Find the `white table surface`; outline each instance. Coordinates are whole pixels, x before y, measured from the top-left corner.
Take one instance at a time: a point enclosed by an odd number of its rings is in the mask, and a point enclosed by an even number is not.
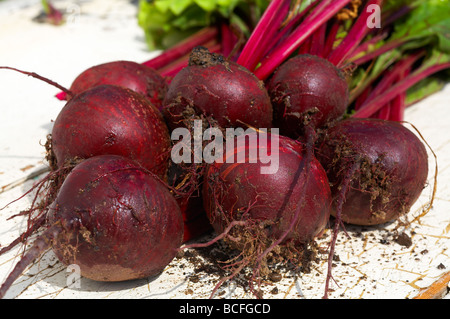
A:
[[[437,155],[439,167],[437,194],[433,208],[429,213],[403,230],[412,238],[412,246],[406,247],[394,242],[394,231],[397,223],[372,228],[362,227],[347,227],[352,239],[347,239],[341,231],[337,248],[340,261],[335,264],[331,298],[413,298],[421,288],[427,287],[450,269],[450,119],[450,84],[443,90],[407,109],[405,118],[418,128]],[[40,0],[8,0],[0,2],[0,64],[35,72],[67,87],[80,72],[93,65],[114,60],[145,61],[158,53],[148,51],[143,34],[135,19],[136,6],[124,0],[54,1],[55,5],[66,13],[68,22],[58,27],[31,21],[40,11]],[[46,135],[51,131],[52,123],[64,103],[54,97],[58,89],[30,77],[7,70],[0,70],[0,203],[1,207],[22,195],[37,179],[25,180],[30,175],[46,167],[44,160]],[[176,259],[156,278],[120,283],[100,283],[82,278],[74,283],[67,282],[70,274],[51,252],[47,252],[15,282],[5,297],[12,298],[208,298],[218,277],[200,272],[194,277],[194,266],[185,260]],[[312,272],[297,278],[284,274],[281,282],[264,284],[265,298],[322,298],[326,268],[325,254],[323,259],[314,265]],[[31,198],[26,197],[0,210],[0,242],[3,246],[13,240],[26,226],[24,218],[6,219],[13,214],[29,206]],[[434,158],[430,155],[429,185],[407,216],[410,221],[421,213],[423,207],[430,199],[434,173]],[[4,280],[17,261],[22,248],[18,247],[0,257],[0,282]],[[224,286],[225,293],[220,298],[246,298],[253,297],[231,282]],[[329,238],[329,232],[318,243],[326,249]],[[269,293],[275,286],[279,289],[277,294]]]

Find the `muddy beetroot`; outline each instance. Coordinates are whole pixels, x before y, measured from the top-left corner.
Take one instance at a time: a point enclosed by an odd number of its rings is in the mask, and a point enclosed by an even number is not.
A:
[[[223,238],[231,246],[241,251],[241,261],[233,261],[236,268],[234,275],[247,265],[253,268],[253,276],[249,282],[252,292],[258,294],[253,288],[253,282],[260,283],[261,278],[267,274],[269,260],[285,261],[289,260],[307,264],[309,260],[303,257],[313,239],[323,231],[329,219],[331,200],[330,189],[325,171],[309,150],[298,142],[286,137],[276,135],[279,139],[279,145],[273,148],[275,135],[271,134],[266,145],[260,144],[258,148],[252,143],[237,144],[231,156],[244,155],[244,161],[230,161],[230,153],[226,157],[223,163],[214,163],[209,166],[206,174],[203,194],[205,210],[219,238]],[[260,170],[268,165],[261,154],[276,154],[277,169],[270,173]],[[226,278],[219,282],[218,287]]]
[[[181,243],[183,232],[181,213],[177,203],[164,184],[155,179],[137,164],[117,156],[101,156],[87,160],[74,168],[63,184],[54,203],[49,209],[49,224],[60,223],[69,228],[66,235],[60,237],[52,247],[59,259],[65,264],[77,263],[81,268],[82,275],[95,280],[108,281],[115,281],[146,277],[160,272],[172,259]],[[76,248],[76,252],[70,252],[71,247]]]
[[[213,163],[208,168],[204,189],[205,207],[215,229],[220,234],[234,220],[248,220],[258,221],[266,236],[274,240],[279,238],[292,223],[296,210],[300,209],[300,215],[291,232],[285,237],[284,241],[307,242],[319,234],[324,228],[328,219],[331,199],[327,176],[318,161],[313,157],[308,164],[304,154],[304,149],[301,144],[283,136],[279,136],[278,156],[278,170],[272,174],[262,174],[261,167],[267,165],[260,161],[261,157],[253,158],[249,155],[253,148],[247,141],[243,147],[239,145],[235,149],[234,154],[245,152],[245,163]],[[260,145],[258,149],[259,154],[270,151],[272,138],[268,138],[267,148]]]
[[[348,99],[348,86],[345,77],[335,66],[325,59],[311,55],[298,55],[288,60],[278,68],[268,83],[268,91],[270,95],[274,111],[274,127],[279,127],[281,133],[292,138],[296,138],[304,133],[303,130],[305,125],[310,124],[315,128],[320,127],[329,122],[342,117],[347,107]]]
[[[112,155],[103,155],[90,158],[77,165],[66,178],[54,202],[49,208],[47,218],[48,222],[47,229],[38,237],[29,251],[23,256],[0,289],[0,296],[4,296],[9,287],[31,262],[42,254],[46,249],[51,248],[62,262],[67,265],[74,264],[80,266],[82,276],[99,281],[120,281],[147,277],[160,273],[174,257],[183,239],[183,221],[180,209],[176,201],[164,184],[134,161],[120,156]]]
[[[257,79],[251,72],[236,63],[225,60],[221,55],[210,53],[207,49],[199,47],[193,50],[190,57],[189,65],[180,71],[173,79],[169,86],[164,102],[163,113],[171,129],[182,126],[190,127],[184,121],[200,116],[211,117],[222,127],[244,127],[248,125],[260,128],[270,128],[272,121],[272,108],[268,94],[262,82]]]
[[[402,124],[397,122],[372,119],[348,119],[338,123],[329,129],[317,155],[319,160],[327,171],[334,196],[338,196],[341,192],[345,192],[345,200],[342,206],[342,221],[349,223],[363,225],[371,225],[384,223],[395,219],[408,212],[421,193],[426,183],[428,171],[428,162],[426,149],[420,139]],[[350,178],[350,183],[347,190],[343,190],[342,186]],[[354,172],[348,176],[350,171]]]

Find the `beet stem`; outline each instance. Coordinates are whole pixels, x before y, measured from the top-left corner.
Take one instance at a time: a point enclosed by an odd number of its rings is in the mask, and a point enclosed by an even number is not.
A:
[[[369,93],[364,102],[360,105],[358,109],[364,106],[364,103],[367,103],[377,96],[380,95],[404,77],[399,78],[407,70],[412,67],[415,62],[425,54],[425,50],[421,50],[409,56],[407,56],[396,63],[392,69],[384,72],[385,75],[382,78],[377,84],[375,88]]]
[[[176,75],[179,71],[188,65],[190,54],[187,54],[182,57],[164,66],[159,69],[158,70],[161,76],[166,77],[172,77]],[[221,51],[222,45],[215,40],[212,40],[202,46],[206,47],[211,53],[217,53]]]
[[[163,53],[152,59],[144,62],[142,64],[157,70],[164,67],[187,54],[195,47],[203,44],[208,42],[213,39],[218,35],[218,30],[214,27],[206,27],[174,46],[163,52]]]
[[[271,48],[266,48],[269,50],[264,54],[270,54],[271,51],[276,48],[278,44],[283,42],[287,38],[289,37],[290,32],[292,32],[298,24],[304,17],[306,15],[311,11],[311,9],[315,7],[319,0],[314,0],[303,10],[299,13],[295,14],[289,13],[288,16],[282,24],[279,31],[275,35],[270,41]],[[268,37],[266,41],[270,40]],[[259,59],[263,58],[261,56]],[[260,62],[258,59],[258,63]],[[297,1],[303,1],[299,0]]]
[[[245,67],[250,70],[253,70],[258,63],[260,59],[265,52],[267,44],[272,38],[274,34],[278,29],[285,18],[289,8],[290,1],[282,0],[272,0],[269,4],[245,45],[237,61],[237,63]]]
[[[358,118],[366,118],[371,116],[377,111],[384,105],[392,99],[398,95],[401,94],[420,81],[425,78],[432,74],[445,69],[450,68],[450,62],[430,66],[424,69],[420,69],[412,73],[408,76],[391,87],[382,94],[375,97],[360,107],[352,116]]]
[[[406,96],[406,92],[403,92],[403,93],[394,98],[391,103],[391,110],[389,116],[389,120],[396,121],[403,121],[404,117],[405,104]],[[399,76],[399,81],[408,75],[410,70],[405,70],[402,75]]]
[[[324,0],[318,4],[302,23],[296,28],[282,44],[274,49],[266,58],[261,61],[260,67],[256,69],[254,73],[259,79],[264,80],[283,62],[312,34],[324,23],[325,23],[347,4],[351,1],[349,0],[338,0],[332,1]]]
[[[326,22],[319,27],[319,29],[312,35],[311,40],[311,45],[310,52],[308,52],[312,55],[316,55],[320,57],[321,57],[325,56],[323,55],[325,48],[325,39],[327,26]]]
[[[328,59],[329,54],[332,52],[333,48],[340,26],[339,20],[335,19],[333,20],[335,21],[329,21],[333,23],[332,24],[328,32],[327,33],[325,42],[322,54],[322,57]]]
[[[377,57],[402,45],[406,42],[405,40],[395,39],[397,40],[392,40],[388,42],[380,47],[369,53],[364,55],[363,56],[352,61],[349,59],[354,65],[359,66],[369,61],[373,60]]]
[[[347,62],[353,60],[354,60],[359,56],[364,56],[364,52],[365,52],[370,49],[370,47],[382,41],[388,36],[388,32],[383,32],[383,33],[375,35],[371,38],[367,40],[362,43],[356,48],[347,56]]]
[[[226,23],[221,23],[220,28],[221,33],[220,34],[221,38],[220,41],[222,48],[222,53],[225,57],[230,58],[230,55],[236,43],[235,35],[231,29],[231,27]]]
[[[347,56],[349,56],[371,29],[367,26],[367,18],[373,13],[366,11],[369,6],[374,4],[379,6],[383,0],[372,0],[367,2],[361,13],[359,15],[357,19],[353,24],[350,30],[342,41],[337,48],[332,51],[328,59],[332,63],[338,67],[341,67]]]

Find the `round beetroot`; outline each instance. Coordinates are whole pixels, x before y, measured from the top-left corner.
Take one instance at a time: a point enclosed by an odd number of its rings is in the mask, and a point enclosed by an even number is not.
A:
[[[99,281],[119,281],[146,277],[160,273],[174,257],[183,239],[183,222],[180,210],[176,201],[164,185],[140,168],[139,164],[119,156],[97,156],[84,161],[73,169],[64,182],[55,201],[50,208],[48,216],[49,224],[61,223],[66,233],[58,237],[53,246],[54,252],[63,263],[67,265],[74,263],[80,266],[82,276]]]
[[[210,53],[207,49],[199,47],[193,50],[190,57],[189,65],[181,70],[173,79],[170,84],[164,100],[163,113],[171,129],[182,126],[190,127],[183,121],[202,115],[206,117],[211,117],[222,127],[242,127],[248,125],[259,128],[270,128],[272,123],[272,108],[268,94],[262,82],[251,72],[236,63],[229,61],[225,61],[221,55]]]
[[[342,185],[349,179],[350,184],[345,194],[345,200],[342,206],[342,220],[348,223],[362,225],[374,225],[391,221],[408,212],[421,193],[426,183],[428,171],[428,161],[426,149],[418,137],[400,123],[376,119],[348,119],[339,122],[328,130],[317,154],[318,158],[327,172],[332,188],[332,193],[337,197],[342,191]],[[351,168],[355,173],[347,176]]]
[[[86,90],[99,85],[108,84],[124,87],[132,90],[145,96],[156,107],[160,110],[167,88],[167,82],[157,71],[144,65],[131,61],[125,61],[121,60],[101,64],[91,67],[81,73],[73,82],[70,88],[71,92],[76,95]]]
[[[227,268],[232,274],[218,282],[212,293],[213,295],[220,285],[240,272],[247,266],[252,269],[249,284],[250,291],[256,296],[260,296],[253,286],[255,282],[260,286],[262,277],[268,275],[270,263],[291,261],[307,266],[311,255],[308,248],[314,238],[324,230],[330,216],[331,194],[328,180],[323,168],[313,155],[309,141],[304,147],[298,142],[283,136],[271,134],[263,143],[237,143],[232,153],[226,155],[223,162],[210,164],[206,172],[203,193],[204,205],[207,215],[218,235],[212,242],[222,238],[233,248],[238,250],[239,255],[227,262]],[[277,165],[266,171],[268,163]],[[270,158],[275,162],[266,161],[266,154],[270,154]],[[244,155],[244,160],[239,160],[239,154]],[[248,140],[252,140],[250,133]],[[259,133],[258,140],[262,137]]]
[[[305,54],[296,56],[286,61],[276,70],[267,87],[272,102],[274,114],[274,127],[279,127],[281,133],[292,138],[296,138],[304,133],[303,129],[305,125],[310,124],[315,128],[320,127],[329,122],[340,118],[344,114],[347,107],[348,99],[348,85],[345,78],[337,68],[327,60],[317,56]]]
[[[48,249],[52,249],[63,264],[80,266],[81,276],[99,281],[122,281],[148,277],[158,274],[172,261],[181,245],[183,237],[183,218],[177,202],[165,185],[136,162],[118,155],[102,155],[89,158],[81,162],[68,174],[61,187],[55,200],[48,209],[46,217],[47,221],[43,233],[36,237],[32,245],[21,258],[0,288],[0,297],[3,297],[13,283],[32,262]]]
[[[331,202],[331,195],[327,177],[324,170],[320,164],[313,156],[308,161],[305,156],[305,150],[300,143],[283,136],[277,136],[279,140],[277,161],[278,169],[271,174],[262,173],[261,167],[266,166],[261,160],[260,153],[272,152],[272,139],[275,135],[270,136],[266,145],[255,145],[248,142],[235,147],[234,154],[244,152],[245,161],[241,163],[224,159],[224,163],[214,163],[208,166],[203,196],[205,209],[215,230],[221,234],[234,220],[242,221],[248,224],[235,231],[234,236],[242,239],[239,246],[243,247],[256,238],[262,238],[261,243],[269,245],[281,238],[288,229],[293,228],[288,232],[281,242],[308,243],[324,229],[329,218]],[[249,154],[257,147],[259,155],[255,158]],[[257,247],[258,251],[268,247]]]
[[[111,85],[102,85],[87,90],[75,96],[68,101],[55,120],[51,135],[51,150],[55,157],[57,166],[62,167],[65,162],[78,158],[87,158],[98,155],[109,154],[121,155],[136,160],[146,168],[162,178],[166,176],[170,154],[171,141],[167,127],[159,111],[146,99],[141,95],[129,89]]]

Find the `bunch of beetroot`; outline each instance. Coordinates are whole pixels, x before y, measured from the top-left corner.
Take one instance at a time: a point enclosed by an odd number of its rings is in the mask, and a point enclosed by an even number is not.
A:
[[[37,187],[42,203],[34,202],[29,211],[29,227],[19,239],[4,248],[2,252],[27,239],[34,232],[43,231],[0,288],[1,297],[26,267],[45,250],[51,248],[64,264],[78,263],[84,277],[102,281],[121,281],[151,276],[162,271],[173,258],[183,242],[196,239],[212,228],[218,235],[211,243],[189,243],[183,248],[207,245],[220,239],[239,253],[226,264],[231,274],[219,282],[215,289],[245,268],[253,269],[250,281],[251,292],[260,295],[255,287],[267,273],[270,262],[302,263],[310,251],[315,238],[324,232],[332,215],[335,220],[325,292],[327,297],[337,233],[341,224],[375,225],[392,221],[407,213],[425,187],[428,171],[427,152],[421,140],[400,122],[380,119],[350,117],[349,69],[343,66],[350,48],[354,49],[368,31],[364,27],[355,44],[342,39],[341,46],[333,46],[339,24],[331,23],[337,14],[353,8],[354,2],[344,0],[315,2],[295,16],[290,1],[273,0],[243,48],[237,41],[231,55],[224,56],[216,46],[201,46],[217,36],[217,30],[207,29],[154,59],[141,64],[128,61],[117,61],[93,67],[80,74],[69,89],[57,86],[64,91],[57,96],[67,102],[56,119],[47,144],[48,155],[51,171]],[[198,160],[198,149],[192,146],[200,138],[200,153],[209,150],[215,161]],[[189,160],[181,163],[173,161],[174,149],[183,152]],[[180,128],[190,133],[188,140],[175,140]],[[365,10],[354,23],[355,29],[367,15]],[[267,170],[269,156],[276,168]],[[355,39],[356,29],[347,34]],[[42,79],[38,74],[19,71]],[[217,132],[212,143],[211,131]],[[367,1],[366,6],[381,1]],[[234,135],[226,135],[233,128]],[[201,123],[199,134],[196,123]]]

